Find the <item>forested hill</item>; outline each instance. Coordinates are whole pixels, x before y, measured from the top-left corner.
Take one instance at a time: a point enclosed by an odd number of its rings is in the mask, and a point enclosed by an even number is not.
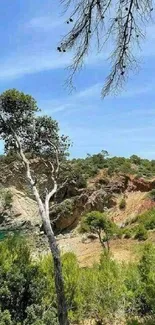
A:
[[[73,180],[79,188],[87,187],[87,182],[90,178],[94,177],[98,174],[100,170],[104,171],[104,174],[109,178],[119,174],[132,175],[137,178],[151,179],[155,177],[155,160],[150,160],[141,158],[136,155],[132,155],[130,158],[118,157],[109,157],[108,152],[104,150],[99,153],[92,155],[87,154],[86,158],[69,159],[63,162],[60,177],[61,182],[67,177],[70,181]],[[0,180],[3,185],[6,184],[11,186],[19,187],[16,183],[20,183],[20,189],[22,189],[25,182],[24,170],[17,156],[12,154],[6,155],[0,155]],[[44,174],[44,168],[42,165],[41,161],[38,156],[37,158],[31,158],[31,163],[35,171],[37,176]]]
[[[101,153],[96,154],[92,155],[86,155],[88,156],[84,159],[73,159],[71,162],[74,169],[75,167],[77,171],[82,169],[82,174],[84,174],[86,178],[91,177],[97,174],[100,169],[106,168],[107,170],[108,175],[110,176],[115,173],[133,174],[139,177],[151,178],[155,176],[155,160],[150,160],[141,158],[134,154],[130,158],[118,157],[109,157],[108,152],[103,150]]]

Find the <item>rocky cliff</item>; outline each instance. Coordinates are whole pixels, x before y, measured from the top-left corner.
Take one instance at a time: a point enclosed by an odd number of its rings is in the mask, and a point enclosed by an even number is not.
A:
[[[103,211],[108,210],[111,216],[118,222],[122,221],[122,220],[150,208],[154,205],[154,201],[148,198],[146,194],[148,192],[155,188],[155,180],[149,180],[141,179],[128,175],[116,175],[111,178],[104,175],[100,172],[96,177],[88,180],[87,187],[79,190],[76,186],[76,182],[68,185],[62,190],[57,201],[51,206],[50,215],[52,220],[59,217],[55,224],[55,229],[56,233],[59,233],[72,230],[77,226],[83,213],[93,210]],[[32,230],[41,229],[41,221],[38,213],[38,209],[36,203],[27,190],[25,179],[21,173],[18,178],[14,176],[15,172],[15,165],[13,165],[10,174],[5,175],[5,172],[1,170],[1,184],[0,207],[0,225],[1,229],[15,229],[19,228]],[[127,206],[125,210],[121,211],[119,208],[119,203],[122,197],[125,197],[127,202]],[[8,207],[5,203],[5,197],[8,192],[11,193],[11,202]],[[131,209],[130,200],[133,204]],[[11,184],[15,186],[10,186]]]

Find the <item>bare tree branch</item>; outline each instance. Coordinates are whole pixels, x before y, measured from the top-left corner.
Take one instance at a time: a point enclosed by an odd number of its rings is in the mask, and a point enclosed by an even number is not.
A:
[[[55,172],[56,177],[57,177],[59,170],[60,165],[59,158],[59,153],[57,147],[49,140],[47,140],[47,141],[52,148],[54,149],[56,160],[56,166],[55,170],[53,166],[52,165],[51,163],[51,165],[53,172]]]
[[[12,128],[12,132],[14,136],[20,156],[26,167],[27,178],[31,185],[33,190],[33,193],[35,197],[39,207],[40,212],[42,213],[44,210],[44,206],[42,200],[41,201],[39,193],[35,184],[36,184],[36,180],[33,180],[31,173],[29,160],[26,157],[22,149],[20,141],[16,133]]]
[[[19,138],[12,128],[11,127],[13,135],[15,139],[16,143],[20,156],[26,167],[27,178],[31,185],[33,190],[33,192],[37,201],[39,208],[41,211],[45,210],[46,216],[49,220],[49,204],[50,200],[54,195],[57,191],[58,186],[57,183],[57,182],[54,176],[54,165],[51,161],[50,163],[51,168],[52,166],[52,174],[51,178],[53,182],[53,188],[50,192],[46,191],[45,204],[43,204],[42,199],[41,201],[40,196],[36,186],[36,180],[33,180],[33,178],[31,174],[30,166],[30,162],[29,161],[26,157],[22,149],[21,144]],[[59,164],[58,157],[57,153],[56,153],[58,164],[56,168],[57,173],[59,171],[57,171]],[[44,158],[42,158],[42,160],[46,166],[46,167],[48,166]],[[54,147],[56,148],[55,145]]]
[[[58,188],[57,183],[54,177],[52,177],[53,183],[53,188],[47,195],[46,193],[45,202],[45,207],[46,213],[49,217],[49,204],[50,200],[54,195],[57,191],[57,186]]]
[[[130,70],[135,70],[138,64],[138,61],[135,53],[136,47],[140,45],[140,41],[145,37],[145,26],[151,19],[151,15],[153,8],[153,0],[120,0],[116,1],[110,0],[62,0],[66,10],[73,7],[70,17],[67,22],[68,24],[72,24],[71,30],[69,32],[62,40],[60,46],[57,48],[59,52],[64,52],[74,49],[74,55],[72,63],[70,67],[70,74],[68,80],[68,85],[72,86],[75,73],[81,68],[91,48],[91,46],[96,47],[95,43],[97,40],[98,51],[103,51],[107,48],[109,39],[112,50],[109,56],[111,66],[109,75],[107,77],[102,92],[103,97],[112,92],[116,93],[121,88],[128,77]]]
[[[54,219],[51,221],[52,226],[56,221],[58,221],[60,218],[60,214],[58,214],[58,216]]]
[[[58,187],[58,191],[62,189],[63,187],[64,189],[64,187],[68,182],[68,177],[62,184],[62,185]]]

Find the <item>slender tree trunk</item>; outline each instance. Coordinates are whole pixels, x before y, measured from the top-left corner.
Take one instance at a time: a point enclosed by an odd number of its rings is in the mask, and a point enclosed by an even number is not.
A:
[[[42,219],[44,230],[46,234],[48,239],[51,252],[53,257],[54,267],[54,276],[57,299],[58,317],[59,325],[69,325],[67,307],[64,289],[64,283],[63,279],[61,262],[60,253],[52,227],[50,222],[49,213],[49,203],[52,196],[56,193],[57,189],[57,183],[54,177],[54,167],[52,163],[50,164],[52,171],[53,188],[46,196],[45,200],[45,204],[43,204],[36,186],[36,182],[33,179],[30,168],[30,162],[26,157],[22,149],[20,141],[16,133],[12,128],[12,132],[16,141],[20,156],[26,167],[26,173],[27,179],[32,188],[33,193],[37,202],[41,219]],[[55,171],[57,175],[59,169],[59,165],[58,152],[56,148],[55,149],[57,163],[57,167]],[[51,142],[51,146],[53,146],[52,144]]]
[[[69,325],[67,307],[64,289],[64,282],[62,272],[62,268],[60,255],[60,251],[56,241],[56,239],[51,226],[50,222],[51,221],[47,219],[49,218],[45,216],[42,218],[43,222],[43,227],[48,239],[51,252],[53,257],[54,269],[54,276],[56,292],[57,296],[58,314],[59,325]]]

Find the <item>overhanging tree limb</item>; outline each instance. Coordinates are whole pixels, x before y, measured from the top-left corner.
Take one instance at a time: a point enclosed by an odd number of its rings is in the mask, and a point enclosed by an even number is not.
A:
[[[110,0],[62,0],[61,3],[65,5],[66,10],[71,10],[70,18],[68,19],[67,24],[71,24],[71,30],[63,38],[60,44],[57,48],[59,52],[65,52],[73,49],[74,54],[71,66],[69,66],[70,72],[68,80],[68,84],[72,86],[75,73],[80,69],[85,61],[87,55],[89,54],[91,47],[96,48],[96,41],[98,46],[98,51],[102,51],[106,50],[109,43],[111,54],[108,55],[110,62],[110,71],[105,81],[102,91],[102,95],[103,97],[112,92],[117,93],[127,79],[130,71],[131,70],[136,68],[138,64],[138,60],[135,51],[136,47],[139,46],[141,41],[145,34],[145,26],[151,19],[151,15],[153,8],[153,0],[120,0],[116,1]]]

